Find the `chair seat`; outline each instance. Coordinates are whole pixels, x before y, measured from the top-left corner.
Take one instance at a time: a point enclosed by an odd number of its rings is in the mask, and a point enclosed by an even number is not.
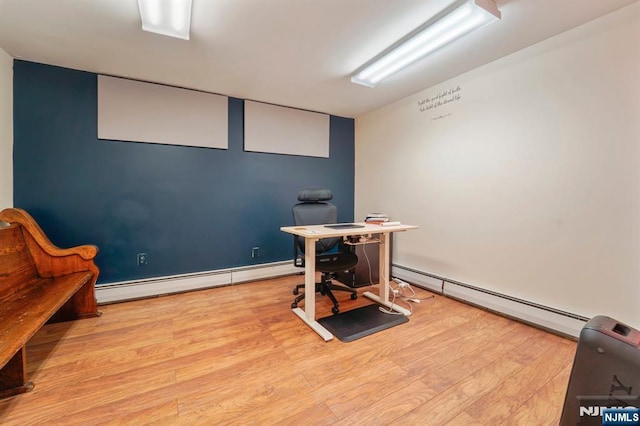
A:
[[[352,252],[340,252],[342,253],[326,254],[316,256],[316,270],[322,272],[336,272],[346,270],[356,265],[358,261],[357,255]]]

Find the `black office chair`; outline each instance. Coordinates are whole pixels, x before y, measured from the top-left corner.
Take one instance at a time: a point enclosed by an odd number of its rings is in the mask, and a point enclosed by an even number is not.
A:
[[[333,284],[332,279],[335,272],[348,270],[357,264],[358,260],[357,256],[349,247],[344,245],[341,237],[320,239],[316,244],[316,271],[322,272],[321,281],[315,285],[315,291],[329,297],[333,303],[332,312],[336,315],[339,311],[339,304],[332,291],[345,291],[351,294],[351,299],[357,299],[357,291],[347,287]],[[292,208],[295,226],[326,224],[332,224],[337,222],[337,210],[336,206],[328,202],[334,197],[329,189],[319,188],[308,188],[300,191],[298,195],[299,203]],[[303,238],[294,235],[294,261],[296,266],[304,267],[304,250],[305,242]],[[292,308],[296,308],[298,303],[306,297],[304,293],[299,295],[299,290],[304,288],[305,284],[299,284],[293,291],[293,295],[298,295],[292,304]]]

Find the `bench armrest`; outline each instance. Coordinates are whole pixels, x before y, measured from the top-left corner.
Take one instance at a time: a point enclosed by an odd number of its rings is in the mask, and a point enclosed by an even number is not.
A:
[[[52,256],[66,256],[76,254],[86,260],[94,259],[98,252],[98,248],[93,245],[83,245],[65,249],[59,248],[51,242],[37,223],[25,210],[17,208],[8,208],[0,211],[0,220],[11,224],[15,223],[20,225],[25,228],[42,249],[48,254]]]
[[[59,248],[52,243],[34,219],[24,210],[17,208],[9,208],[0,211],[0,220],[10,224],[22,227],[24,238],[36,266],[39,276],[43,278],[51,278],[70,273],[85,271],[90,271],[94,273],[93,283],[94,285],[100,271],[93,261],[99,250],[95,245],[83,245],[65,249]]]

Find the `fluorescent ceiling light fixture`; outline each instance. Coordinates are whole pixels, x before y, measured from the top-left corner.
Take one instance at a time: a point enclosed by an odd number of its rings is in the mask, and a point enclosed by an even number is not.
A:
[[[501,18],[501,14],[493,0],[457,0],[447,8],[387,49],[360,68],[351,78],[352,82],[373,88],[384,79],[460,37],[486,25],[497,21]]]
[[[173,37],[189,40],[192,0],[138,0],[139,10],[142,22],[142,30]]]

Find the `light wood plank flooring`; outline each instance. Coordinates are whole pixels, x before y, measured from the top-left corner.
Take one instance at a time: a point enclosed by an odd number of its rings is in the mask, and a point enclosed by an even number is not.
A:
[[[292,287],[303,280],[301,275],[182,294],[102,306],[102,317],[45,326],[27,346],[29,377],[37,384],[33,392],[0,401],[0,424],[15,425],[41,424],[88,425],[109,424],[342,425],[557,425],[577,343],[470,306],[416,288],[420,300],[409,322],[350,343],[324,342],[291,312]],[[352,302],[346,293],[337,293],[343,310],[371,303],[363,296]],[[331,315],[327,298],[318,296],[318,317]]]

